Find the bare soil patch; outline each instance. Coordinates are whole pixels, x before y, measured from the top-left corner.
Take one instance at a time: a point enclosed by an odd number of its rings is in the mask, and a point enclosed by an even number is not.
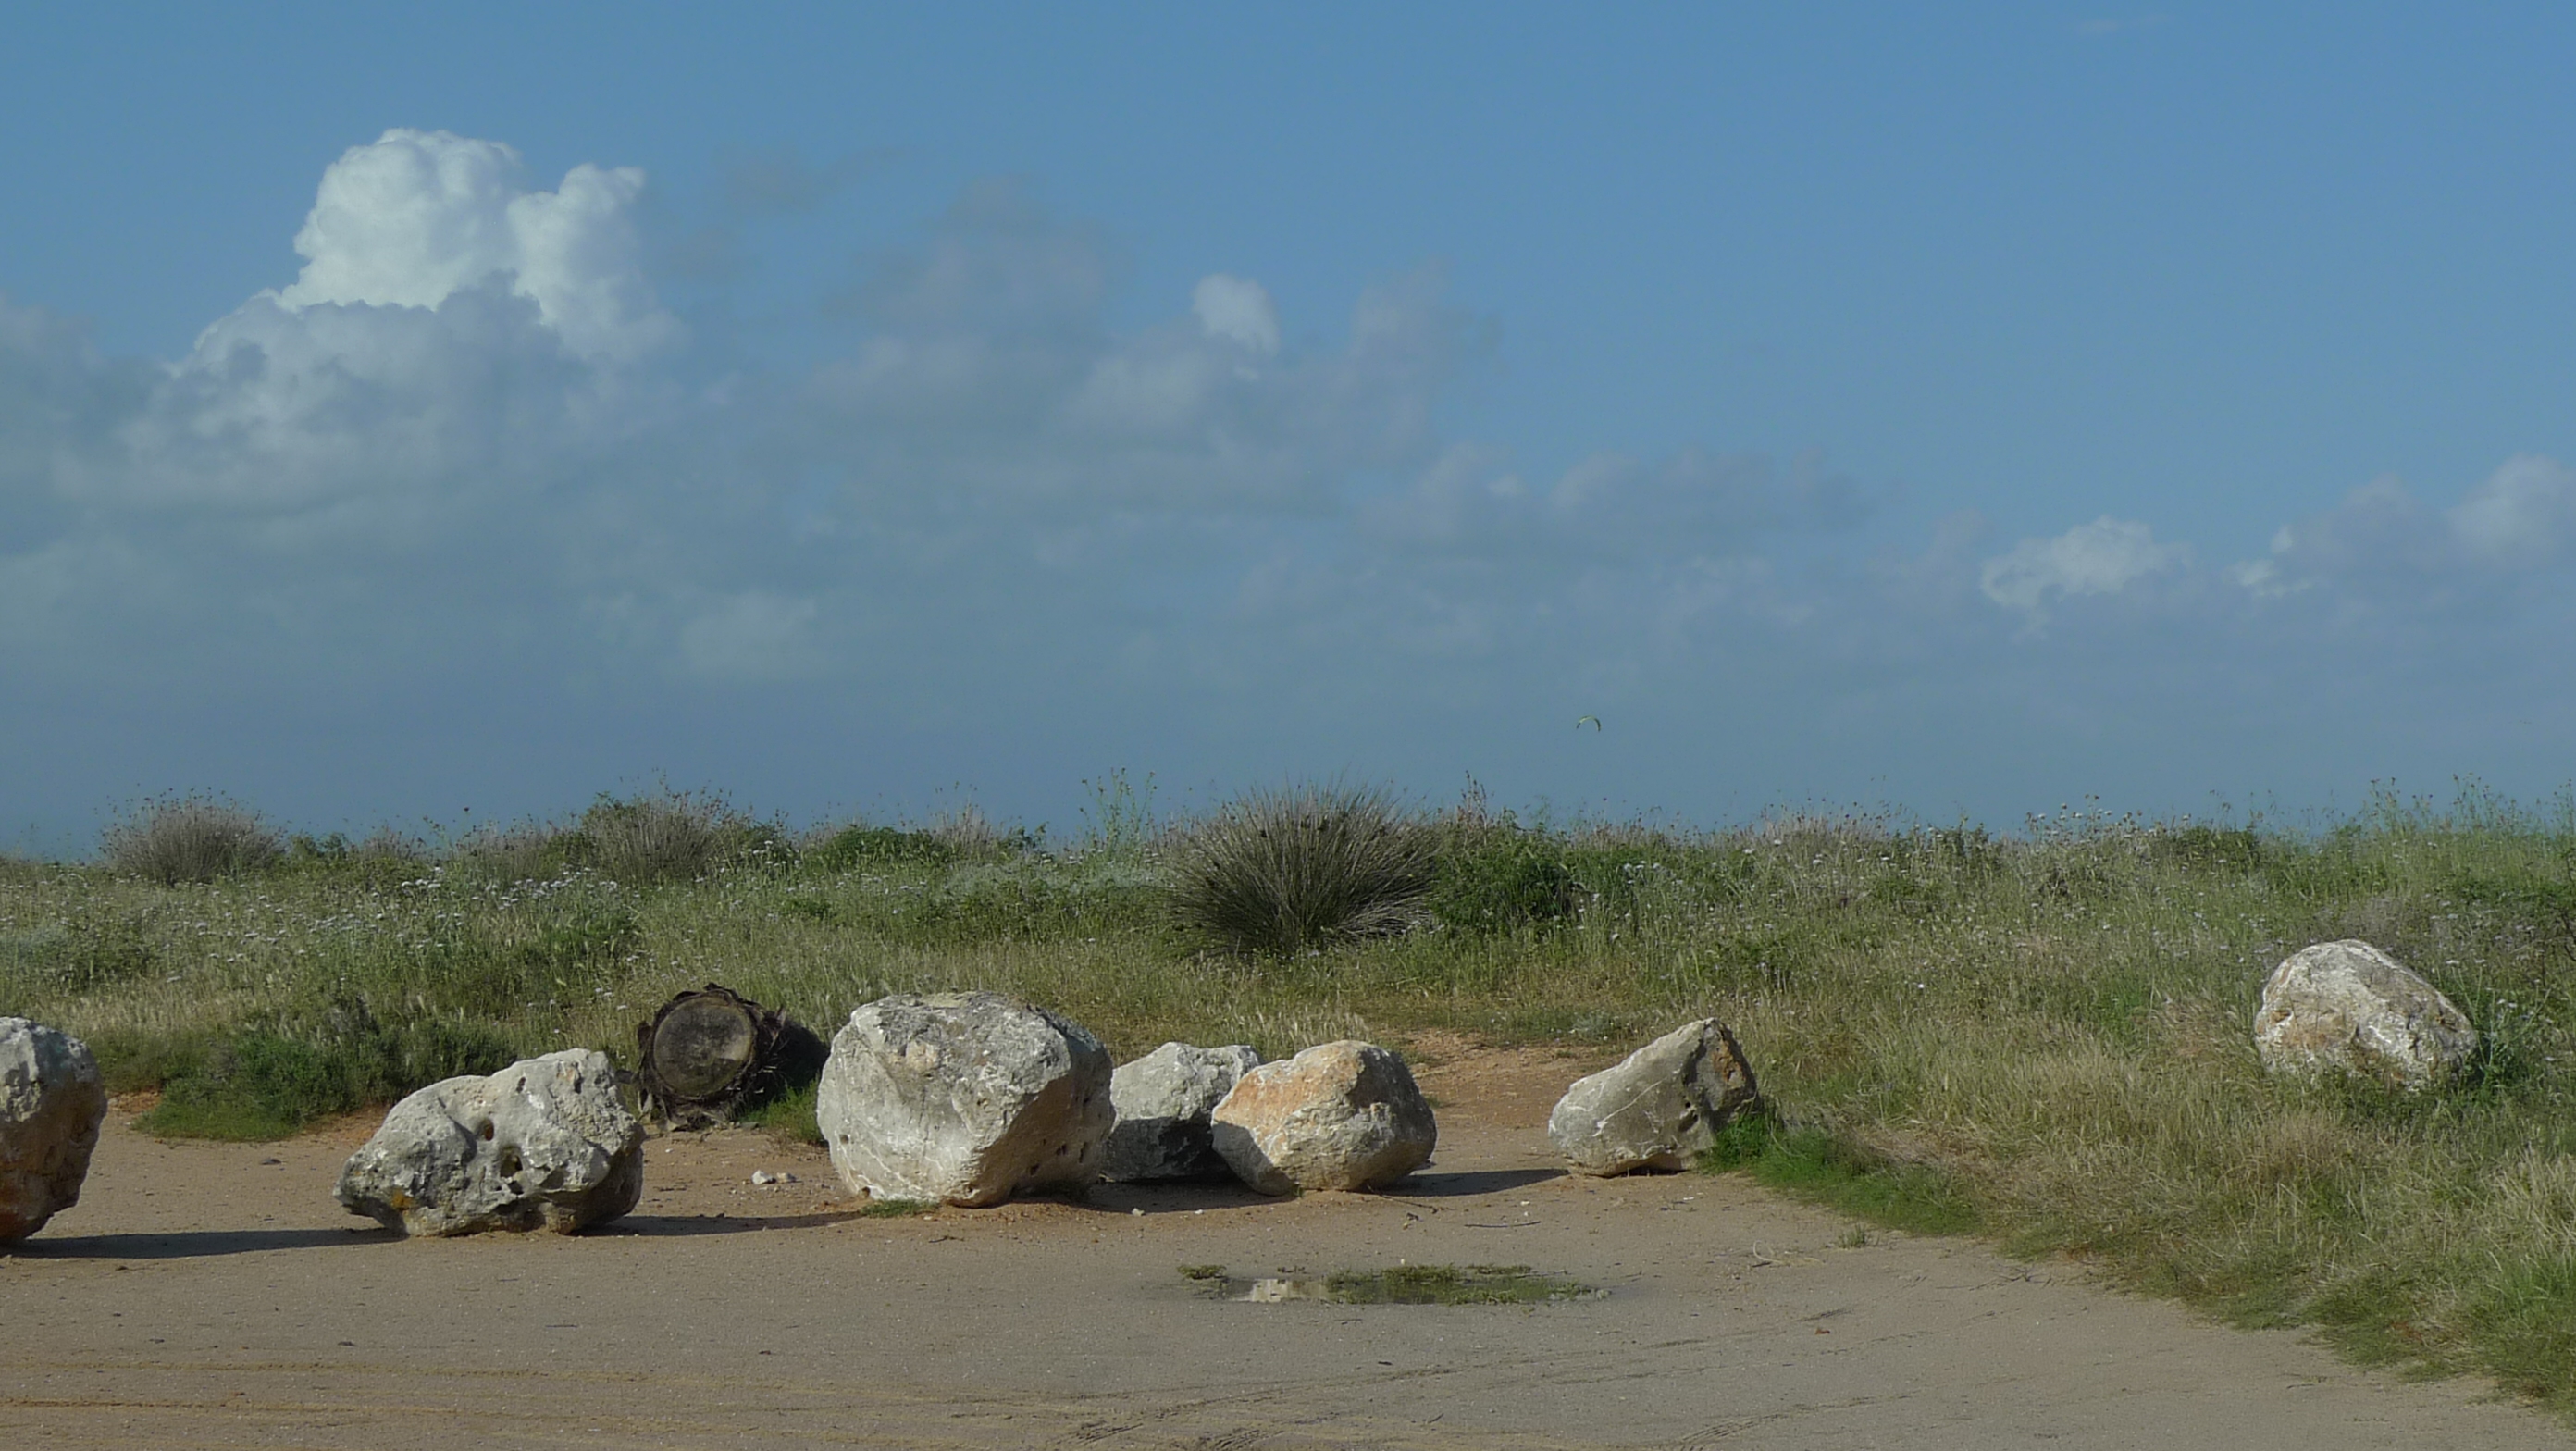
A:
[[[1591,1182],[1562,1175],[1543,1138],[1544,1114],[1567,1082],[1610,1057],[1424,1042],[1420,1081],[1441,1107],[1436,1161],[1393,1193],[1266,1201],[1239,1189],[1101,1187],[1080,1203],[1045,1201],[901,1218],[863,1216],[819,1152],[737,1129],[654,1139],[639,1211],[595,1234],[406,1242],[341,1212],[329,1194],[341,1161],[374,1126],[365,1119],[271,1145],[154,1142],[113,1119],[81,1204],[0,1260],[1,1406],[12,1444],[32,1446],[446,1447],[1778,1447],[2565,1446],[2561,1429],[2461,1381],[2423,1383],[2357,1370],[2292,1335],[2229,1332],[2169,1305],[2099,1292],[2065,1266],[2019,1264],[1968,1242],[1872,1233],[1735,1180],[1683,1174]],[[1253,1304],[1218,1298],[1183,1265],[1246,1277],[1444,1265],[1524,1265],[1609,1291],[1605,1298],[1525,1305]]]

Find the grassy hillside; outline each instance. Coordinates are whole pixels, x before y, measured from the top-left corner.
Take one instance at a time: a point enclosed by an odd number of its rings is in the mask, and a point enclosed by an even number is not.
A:
[[[1061,847],[979,827],[852,826],[803,838],[686,796],[603,802],[579,819],[445,844],[284,840],[227,803],[194,803],[254,838],[150,854],[138,818],[97,863],[0,863],[0,1006],[86,1038],[122,1088],[161,1088],[160,1132],[269,1136],[447,1075],[570,1044],[631,1056],[633,1024],[671,991],[717,980],[829,1031],[853,1006],[889,991],[983,986],[1033,999],[1091,1026],[1123,1060],[1166,1039],[1250,1042],[1272,1055],[1331,1037],[1452,1031],[1491,1041],[1629,1042],[1708,1013],[1735,1026],[1778,1113],[1728,1144],[1726,1164],[1898,1225],[1979,1230],[2022,1252],[2075,1255],[2113,1282],[2180,1296],[2244,1323],[2318,1325],[2355,1355],[2490,1372],[2521,1393],[2576,1404],[2576,827],[2472,795],[2444,810],[2386,800],[2329,831],[2300,833],[2066,816],[2013,833],[1790,817],[1712,834],[1629,826],[1533,827],[1477,808],[1386,818],[1412,854],[1373,868],[1404,900],[1288,947],[1190,909],[1212,851],[1276,840],[1235,820],[1154,827],[1126,800],[1082,843]],[[2487,1046],[2463,1083],[2423,1097],[2267,1080],[2247,1038],[2260,980],[2289,951],[2346,935],[2367,938],[2431,978],[2473,1017]],[[1303,858],[1261,869],[1301,882]]]

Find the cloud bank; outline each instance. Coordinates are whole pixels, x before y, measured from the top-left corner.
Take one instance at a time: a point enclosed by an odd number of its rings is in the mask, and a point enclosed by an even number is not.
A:
[[[2221,781],[2226,729],[2248,771],[2303,758],[2281,727],[2306,693],[2358,675],[2399,703],[2322,754],[2324,771],[2424,759],[2463,680],[2550,720],[2571,701],[2527,648],[2559,628],[2576,541],[2576,471],[2526,453],[2441,508],[2384,479],[2276,530],[2267,552],[2217,568],[2146,521],[2110,516],[2009,542],[1967,511],[1932,520],[1811,452],[1780,459],[1710,441],[1653,456],[1614,445],[1548,462],[1444,424],[1461,385],[1496,357],[1497,327],[1453,298],[1438,265],[1395,270],[1332,317],[1289,319],[1260,280],[1220,269],[1123,326],[1116,248],[1018,183],[982,182],[812,300],[827,355],[793,367],[707,352],[656,294],[643,170],[584,163],[544,189],[500,142],[398,128],[332,162],[293,241],[299,272],[207,324],[184,358],[110,359],[44,309],[0,298],[0,659],[19,682],[20,790],[63,810],[187,769],[260,784],[336,759],[314,786],[397,804],[491,774],[532,808],[654,764],[862,798],[954,770],[1001,794],[1120,762],[1166,765],[1213,785],[1344,767],[1432,776],[1476,770],[1528,789],[1725,811],[1872,782],[1919,805],[2002,803],[2016,779],[2126,771],[2169,797]],[[755,200],[785,214],[823,182],[773,158]],[[1583,714],[1614,723],[1632,744],[1578,759],[1556,726]]]

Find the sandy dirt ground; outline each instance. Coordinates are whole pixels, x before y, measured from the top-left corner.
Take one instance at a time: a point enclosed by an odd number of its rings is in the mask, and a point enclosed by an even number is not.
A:
[[[1436,1053],[1420,1074],[1443,1119],[1437,1161],[1392,1193],[1263,1201],[1236,1189],[1102,1187],[1082,1203],[1040,1202],[898,1219],[860,1216],[820,1153],[737,1130],[651,1140],[646,1198],[634,1215],[593,1233],[406,1241],[344,1214],[329,1196],[340,1162],[372,1126],[358,1123],[276,1145],[160,1144],[111,1120],[81,1204],[0,1259],[0,1443],[12,1447],[680,1447],[1513,1448],[2568,1447],[2566,1430],[2463,1381],[2424,1383],[2353,1369],[2293,1335],[2230,1332],[2177,1308],[2088,1288],[2070,1267],[2016,1263],[1966,1241],[1879,1235],[1854,1245],[1851,1223],[1734,1181],[1686,1174],[1588,1182],[1559,1172],[1541,1130],[1554,1095],[1595,1062],[1550,1052]],[[1406,1264],[1522,1263],[1609,1290],[1607,1297],[1528,1307],[1242,1303],[1212,1297],[1178,1268],[1221,1263],[1239,1277]],[[796,1183],[755,1188],[754,1171],[794,1173]]]

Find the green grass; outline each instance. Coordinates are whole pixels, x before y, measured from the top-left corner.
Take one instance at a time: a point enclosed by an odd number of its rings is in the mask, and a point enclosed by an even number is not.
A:
[[[816,1118],[816,1102],[819,1081],[797,1087],[736,1114],[736,1122],[765,1130],[783,1142],[820,1146],[826,1142]]]
[[[911,1217],[936,1213],[941,1206],[935,1201],[904,1199],[871,1199],[858,1211],[862,1217],[879,1218]]]
[[[1325,1293],[1333,1302],[1355,1304],[1464,1305],[1474,1304],[1537,1304],[1588,1296],[1591,1288],[1559,1277],[1538,1274],[1526,1265],[1402,1265],[1375,1271],[1336,1271],[1325,1278]]]
[[[968,818],[926,828],[863,824],[797,838],[695,799],[706,830],[620,809],[442,844],[311,842],[190,882],[84,863],[0,862],[0,1010],[56,1024],[90,1041],[119,1089],[159,1088],[156,1132],[267,1136],[507,1057],[581,1045],[630,1056],[635,1024],[674,991],[717,980],[829,1034],[855,1006],[888,992],[983,988],[1030,998],[1093,1028],[1122,1060],[1166,1040],[1251,1043],[1270,1056],[1347,1035],[1402,1042],[1435,1031],[1490,1042],[1626,1046],[1701,1014],[1733,1025],[1777,1115],[1742,1127],[1720,1155],[1735,1170],[1890,1228],[1983,1234],[2020,1253],[2069,1256],[2107,1282],[2180,1298],[2238,1323],[2313,1327],[2359,1358],[2490,1374],[2520,1393],[2576,1410],[2576,1239],[2576,810],[2522,811],[2471,790],[2445,806],[2388,797],[2311,830],[2064,814],[2008,833],[1868,818],[1776,818],[1722,833],[1600,823],[1523,823],[1471,809],[1409,823],[1432,850],[1427,876],[1404,867],[1402,922],[1290,951],[1227,952],[1176,920],[1166,884],[1189,825],[1158,827],[1130,797],[1107,797],[1093,836],[1063,849]],[[2363,936],[2427,975],[2474,1018],[2487,1046],[2462,1083],[2421,1097],[2267,1079],[2247,1040],[2262,976],[2302,945]],[[782,1100],[759,1116],[775,1133],[810,1135],[810,1101]]]
[[[1740,1171],[1773,1188],[1832,1207],[1882,1227],[1926,1234],[1969,1234],[1982,1227],[1973,1189],[1956,1174],[1937,1165],[1898,1162],[1845,1135],[1815,1128],[1784,1130],[1769,1118],[1749,1117],[1728,1125],[1718,1146],[1702,1158],[1702,1167],[1712,1172]]]
[[[1566,1278],[1538,1273],[1526,1265],[1400,1265],[1386,1269],[1334,1271],[1320,1280],[1284,1276],[1277,1279],[1229,1278],[1224,1265],[1180,1265],[1178,1273],[1220,1298],[1382,1305],[1532,1305],[1598,1297],[1602,1292]]]

